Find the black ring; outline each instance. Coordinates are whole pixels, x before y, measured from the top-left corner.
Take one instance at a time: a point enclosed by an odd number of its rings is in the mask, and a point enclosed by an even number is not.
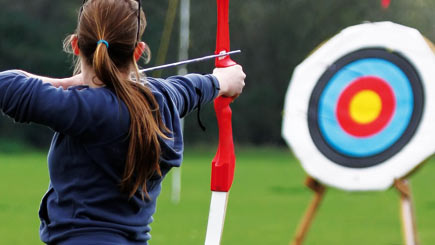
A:
[[[390,158],[400,151],[411,139],[414,135],[420,123],[424,107],[424,92],[420,77],[418,73],[411,63],[403,56],[397,52],[392,52],[384,48],[367,48],[355,51],[340,58],[323,73],[313,90],[310,99],[308,113],[308,124],[311,137],[318,150],[326,157],[333,162],[344,167],[355,168],[366,168],[378,165]],[[414,100],[414,107],[410,121],[405,131],[393,145],[381,152],[372,156],[360,157],[349,156],[339,152],[329,145],[321,132],[319,125],[318,117],[319,99],[329,81],[337,72],[350,63],[365,58],[378,58],[386,60],[398,66],[403,71],[410,82],[412,89]]]

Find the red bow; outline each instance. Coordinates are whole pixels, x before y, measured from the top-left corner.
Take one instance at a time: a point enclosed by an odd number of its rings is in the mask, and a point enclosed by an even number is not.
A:
[[[385,9],[389,7],[391,0],[381,0],[381,6]]]
[[[235,159],[234,146],[232,132],[232,121],[231,123],[232,112],[229,105],[233,99],[228,97],[220,97],[216,99],[214,103],[219,129],[219,143],[216,155],[212,162],[211,186],[212,194],[205,244],[206,245],[219,245],[223,231],[226,209],[228,198],[228,193],[231,187],[234,177]],[[217,0],[217,10],[218,14],[216,46],[216,54],[230,51],[229,28],[229,0]],[[237,64],[231,60],[229,56],[216,58],[215,66],[219,68],[223,68],[235,65]]]
[[[232,112],[229,105],[233,99],[228,97],[223,97],[221,96],[215,100],[214,105],[219,127],[219,143],[217,152],[212,162],[211,191],[217,191],[228,192],[231,187],[233,180],[235,164],[235,157],[231,122]],[[216,49],[215,54],[217,54],[230,51],[229,28],[229,0],[217,0],[218,19],[217,26]],[[221,68],[232,66],[237,64],[228,56],[217,58],[216,59],[215,63],[216,67]]]

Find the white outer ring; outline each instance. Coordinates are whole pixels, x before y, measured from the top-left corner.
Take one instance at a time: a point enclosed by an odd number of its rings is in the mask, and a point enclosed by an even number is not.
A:
[[[384,190],[392,186],[395,179],[404,177],[435,152],[435,129],[434,125],[435,119],[435,56],[422,35],[415,29],[389,22],[380,22],[376,23],[367,23],[346,28],[323,45],[300,64],[296,68],[286,95],[283,120],[282,135],[301,163],[308,175],[327,185],[341,189],[351,191]],[[328,159],[317,149],[309,133],[307,113],[311,94],[316,84],[329,65],[345,55],[363,48],[380,48],[385,48],[401,54],[414,66],[421,78],[425,97],[422,118],[415,134],[403,149],[395,155],[382,163],[372,167],[359,169],[345,167],[337,164]]]

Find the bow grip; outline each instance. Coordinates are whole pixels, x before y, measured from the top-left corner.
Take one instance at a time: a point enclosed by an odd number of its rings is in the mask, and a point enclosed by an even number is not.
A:
[[[211,187],[212,191],[228,192],[233,182],[235,165],[235,158],[233,138],[232,131],[232,124],[231,120],[232,116],[232,112],[229,105],[233,99],[229,97],[221,97],[216,98],[214,102],[214,106],[217,118],[219,129],[219,143],[217,152],[212,162]]]

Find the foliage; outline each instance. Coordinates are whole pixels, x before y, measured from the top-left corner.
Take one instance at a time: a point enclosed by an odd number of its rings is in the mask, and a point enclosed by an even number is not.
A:
[[[435,2],[430,0],[393,0],[389,9],[381,9],[380,0],[357,1],[341,0],[320,1],[316,0],[252,0],[248,1],[230,1],[231,40],[233,49],[242,49],[243,53],[233,58],[242,65],[248,75],[245,92],[232,106],[234,113],[234,129],[236,142],[246,144],[283,144],[280,135],[284,97],[294,68],[317,46],[347,26],[358,24],[365,21],[382,21],[387,20],[417,28],[430,39],[435,40],[435,31],[432,16],[435,9]],[[66,35],[74,30],[77,12],[82,1],[58,1],[42,0],[26,1],[22,0],[10,1],[0,0],[2,7],[0,11],[0,31],[2,38],[0,45],[0,70],[18,68],[39,74],[51,76],[68,76],[71,72],[71,58],[62,52],[62,41]],[[213,52],[215,39],[215,1],[192,1],[190,57],[198,57]],[[149,25],[143,39],[150,45],[152,53],[156,54],[160,41],[168,0],[161,1],[143,1]],[[212,108],[207,106],[202,113],[202,118],[209,130],[206,134],[201,133],[196,122],[196,115],[187,119],[186,126],[186,139],[188,143],[215,142],[217,130]],[[25,130],[15,126],[5,119],[0,119],[0,137],[6,132],[20,139],[26,138],[23,134],[37,135],[38,142],[31,144],[47,145],[50,131],[33,128]],[[176,61],[178,44],[177,28],[172,36],[167,62]],[[207,73],[212,72],[213,62],[189,65],[190,72]],[[175,75],[174,68],[164,71],[164,76]]]

